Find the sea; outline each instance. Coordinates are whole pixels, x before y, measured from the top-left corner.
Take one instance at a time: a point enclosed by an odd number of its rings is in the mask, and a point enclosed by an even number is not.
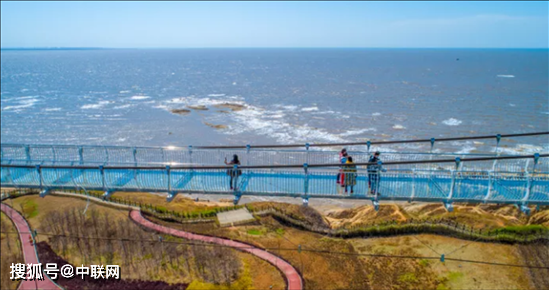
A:
[[[547,49],[420,49],[260,48],[236,49],[165,49],[1,50],[1,143],[145,146],[252,145],[359,142],[523,133],[549,131],[549,62]],[[549,136],[503,138],[498,148],[501,153],[522,154],[549,151]],[[494,139],[434,143],[434,152],[483,153],[496,151],[496,143]],[[380,150],[415,152],[430,150],[430,143],[384,145]]]

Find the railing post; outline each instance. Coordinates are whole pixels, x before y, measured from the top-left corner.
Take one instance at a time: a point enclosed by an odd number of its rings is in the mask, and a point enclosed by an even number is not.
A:
[[[249,156],[251,148],[251,147],[248,143],[246,146],[246,165],[249,166],[249,162],[250,158]]]
[[[530,214],[530,210],[528,207],[528,201],[530,197],[532,186],[533,188],[533,182],[534,182],[533,178],[530,173],[526,171],[527,184],[526,193],[524,197],[523,198],[521,207],[520,207],[523,212],[528,215]],[[538,163],[539,159],[539,153],[535,153],[534,156],[534,163],[532,173],[536,174],[535,173],[536,167]]]
[[[188,146],[189,156],[189,161],[191,165],[193,164],[192,153],[192,145],[190,145]]]
[[[459,169],[461,163],[461,159],[458,157],[456,157],[455,160],[456,166],[455,170],[452,170],[452,177],[451,186],[449,194],[445,203],[445,206],[449,212],[453,211],[452,200],[453,195],[455,188],[456,178],[456,174]]]
[[[137,168],[137,151],[136,147],[134,147],[132,148],[133,156],[134,164]]]
[[[306,152],[306,163],[308,164],[310,161],[309,150],[310,144],[308,143],[305,144]]]
[[[370,153],[371,142],[369,139],[367,142],[367,155],[371,154]]]
[[[40,189],[41,191],[39,195],[41,197],[45,197],[48,193],[49,195],[50,190],[46,188],[45,190],[43,187],[43,181],[42,170],[40,165],[36,165],[36,168],[38,172],[39,176],[39,183]]]
[[[411,195],[410,202],[413,201],[414,197],[415,197],[416,189],[416,174],[415,169],[412,169],[412,191]]]
[[[501,135],[499,134],[497,134],[496,137],[496,147],[495,154],[496,152],[496,157],[499,157],[499,144],[501,139]],[[497,163],[498,159],[495,159],[493,163],[492,170],[493,171],[494,171]]]
[[[431,138],[430,141],[431,145],[430,149],[430,153],[432,153],[435,142],[435,138]]]
[[[304,171],[304,186],[303,201],[303,205],[306,206],[308,205],[309,199],[308,193],[309,189],[309,180],[308,167],[308,163],[304,163],[303,165]]]
[[[99,168],[102,180],[102,185],[104,193],[105,192],[107,192],[106,186],[106,182],[104,172],[104,166],[102,165],[100,165]]]
[[[42,174],[41,166],[40,165],[36,165],[36,169],[38,173],[39,177],[39,185],[41,190],[43,189],[43,185]]]
[[[171,168],[170,166],[166,166],[167,182],[167,189],[168,191],[167,202],[171,202],[176,196],[177,194],[178,193],[171,190]]]
[[[109,154],[106,146],[103,146],[105,151],[106,157],[105,165],[106,164],[110,163],[109,162]]]
[[[486,172],[488,173],[488,188],[487,193],[484,199],[484,203],[486,203],[489,199],[491,195],[493,183],[494,181],[493,182],[494,174],[494,170]]]
[[[57,159],[55,147],[52,145],[51,147],[53,158],[52,162],[53,162],[54,165],[56,162],[56,157]]]
[[[496,143],[497,141],[496,146],[496,154],[498,153],[499,149],[499,145],[501,138],[501,134],[497,134],[496,137]]]
[[[30,146],[28,145],[25,146],[25,151],[27,163],[30,163],[31,161],[30,150]]]
[[[83,154],[83,147],[81,146],[78,147],[79,157],[79,164],[82,165],[83,165],[84,161]]]
[[[171,192],[171,177],[170,166],[166,166],[167,182],[167,186],[168,192]]]

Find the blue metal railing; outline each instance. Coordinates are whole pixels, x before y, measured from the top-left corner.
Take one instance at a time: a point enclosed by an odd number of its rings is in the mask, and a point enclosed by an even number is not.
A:
[[[103,146],[44,145],[3,144],[0,147],[2,164],[79,165],[122,165],[126,166],[149,165],[221,165],[226,158],[231,159],[232,155],[238,155],[243,165],[267,165],[324,164],[338,162],[338,151],[314,150],[280,150],[248,148],[242,149],[201,149],[174,147],[139,147]],[[441,158],[507,156],[498,153],[488,154],[434,153],[400,152],[382,152],[381,157],[385,162],[396,161],[412,161]],[[532,163],[526,159],[514,159],[512,160],[479,162],[466,164],[463,169],[475,170],[522,171],[526,170]],[[367,162],[372,151],[349,151],[355,162]],[[395,167],[401,169],[433,169],[439,167],[449,169],[442,165],[429,164],[409,166],[404,164]],[[544,163],[537,166],[549,171],[549,164]]]
[[[470,162],[485,161],[490,158],[455,159],[454,165],[446,160],[434,160],[438,163],[450,163],[454,169],[427,170],[423,169],[396,169],[392,167],[403,162],[389,162],[384,165],[384,171],[369,171],[359,163],[355,174],[346,167],[340,168],[341,164],[330,164],[328,168],[321,164],[303,165],[300,170],[295,166],[243,166],[236,169],[230,167],[169,167],[77,166],[1,165],[1,187],[39,188],[45,192],[57,189],[77,189],[98,190],[107,192],[120,191],[141,191],[177,193],[199,193],[232,194],[239,198],[243,195],[259,195],[300,197],[307,201],[309,197],[371,199],[374,203],[383,200],[394,200],[444,202],[506,203],[523,205],[532,204],[549,205],[549,171],[539,171],[537,164],[549,162],[549,155],[503,157],[508,158],[533,160],[531,169],[522,172],[462,170],[461,165]],[[349,179],[343,178],[347,191],[337,182],[337,174],[342,172],[353,176]],[[230,174],[241,169],[241,174],[233,174],[234,184],[231,190]],[[409,165],[422,163],[429,164],[429,161],[409,162]]]

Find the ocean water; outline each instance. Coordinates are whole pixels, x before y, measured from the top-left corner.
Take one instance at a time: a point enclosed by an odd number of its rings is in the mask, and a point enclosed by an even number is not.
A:
[[[548,50],[465,49],[122,49],[112,50],[79,50],[1,51],[1,137],[3,143],[80,144],[151,146],[278,144],[429,138],[549,131],[549,63]],[[549,136],[502,140],[502,150],[507,153],[549,152]],[[493,151],[495,144],[495,140],[462,141],[435,144],[437,150],[467,153]],[[428,149],[428,144],[390,145],[380,149],[406,151],[423,151]],[[172,113],[173,109],[189,109],[187,114]]]

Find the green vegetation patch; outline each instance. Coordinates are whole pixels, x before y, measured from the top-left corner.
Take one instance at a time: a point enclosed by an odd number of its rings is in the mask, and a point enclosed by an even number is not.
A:
[[[413,283],[418,282],[418,278],[416,277],[415,273],[413,273],[409,272],[399,276],[398,279],[399,282],[408,283]]]
[[[27,200],[21,204],[22,208],[22,210],[26,218],[29,219],[34,217],[38,215],[38,207],[37,203],[33,200],[31,199],[29,199]]]
[[[524,235],[524,236],[531,235],[535,235],[545,233],[549,233],[549,228],[546,227],[542,225],[527,225],[523,226],[509,226],[501,228],[494,230],[494,233],[499,234],[503,234]]]
[[[419,262],[419,265],[423,267],[426,267],[430,265],[430,264],[429,260],[423,259],[422,258]]]
[[[256,235],[258,236],[263,234],[263,231],[262,231],[258,229],[251,229],[246,232],[251,235]]]
[[[450,272],[448,275],[448,280],[451,281],[455,281],[463,277],[464,275],[463,273],[459,272]]]

